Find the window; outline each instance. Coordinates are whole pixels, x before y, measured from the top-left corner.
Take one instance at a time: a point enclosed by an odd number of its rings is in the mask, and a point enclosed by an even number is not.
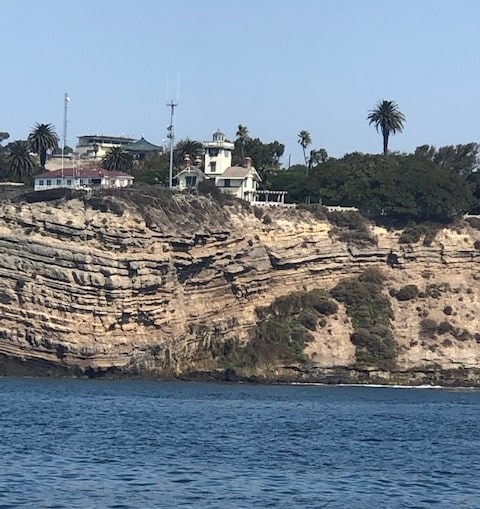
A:
[[[72,185],[72,180],[71,179],[67,179],[67,185]]]
[[[84,179],[80,179],[79,183],[81,184],[79,185],[83,185],[84,183]]]
[[[49,186],[51,186],[51,180],[49,179],[46,180],[46,185]]]
[[[187,188],[188,187],[194,187],[196,186],[197,178],[196,176],[186,176],[185,180]]]
[[[57,179],[56,181],[56,185],[61,185],[62,184],[62,180],[61,179]]]
[[[224,187],[231,187],[231,183],[230,179],[224,179]]]
[[[214,148],[210,148],[208,152],[209,152],[210,157],[214,157],[218,156],[219,150],[220,149]]]
[[[211,173],[215,173],[216,171],[216,162],[210,162],[209,167]]]
[[[44,180],[42,179],[38,181],[38,185],[40,186],[44,186]]]

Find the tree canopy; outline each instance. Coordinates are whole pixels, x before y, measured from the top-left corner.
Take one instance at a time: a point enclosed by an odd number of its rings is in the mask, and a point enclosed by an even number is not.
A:
[[[234,149],[232,153],[232,164],[242,166],[244,162],[244,155],[252,158],[253,165],[259,174],[262,180],[262,187],[268,187],[270,181],[270,177],[280,168],[280,161],[285,149],[284,145],[276,141],[268,143],[264,143],[258,138],[249,138],[242,142],[238,137],[234,145]]]
[[[54,152],[58,147],[58,137],[52,124],[36,123],[33,128],[28,137],[28,140],[32,151],[39,155],[40,165],[44,169],[48,151]]]
[[[131,155],[123,147],[119,146],[117,147],[112,147],[108,153],[104,157],[101,164],[103,168],[108,170],[121,171],[131,171],[133,164],[133,160]]]
[[[22,140],[17,140],[7,145],[6,149],[7,157],[6,155],[7,175],[5,175],[18,181],[21,181],[32,175],[36,167],[36,163],[30,153],[30,142]]]
[[[176,167],[182,167],[185,158],[188,154],[193,165],[196,158],[203,155],[203,146],[201,142],[187,138],[179,141],[176,145],[174,149],[174,159]]]
[[[376,216],[384,215],[403,220],[434,220],[443,221],[458,217],[469,211],[480,209],[480,177],[474,169],[466,175],[465,170],[471,164],[473,147],[469,144],[456,148],[457,157],[455,164],[445,164],[445,158],[429,158],[422,154],[394,154],[386,156],[357,153],[347,154],[340,159],[330,158],[313,166],[307,179],[304,173],[305,167],[301,165],[294,166],[289,170],[278,171],[272,179],[272,189],[288,191],[287,200],[291,202],[302,203],[308,198],[313,202],[329,205],[354,206],[367,215]],[[442,154],[450,152],[441,148],[432,152]]]

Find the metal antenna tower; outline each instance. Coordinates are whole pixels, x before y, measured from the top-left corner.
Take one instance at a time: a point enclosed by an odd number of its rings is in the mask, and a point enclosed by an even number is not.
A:
[[[70,99],[67,92],[65,92],[64,97],[64,111],[63,126],[63,130],[61,160],[61,169],[62,185],[63,187],[64,171],[64,157],[65,149],[67,138],[68,113],[68,103]]]
[[[173,187],[173,156],[174,140],[175,136],[174,131],[174,115],[175,107],[179,104],[172,99],[166,104],[170,109],[170,123],[167,129],[168,132],[167,137],[169,140],[169,153],[170,157],[169,164],[169,188],[172,189]]]

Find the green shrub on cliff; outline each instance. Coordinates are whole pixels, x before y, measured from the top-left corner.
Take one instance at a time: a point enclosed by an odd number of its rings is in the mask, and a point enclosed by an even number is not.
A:
[[[414,299],[418,296],[419,292],[418,288],[416,285],[412,284],[411,285],[407,285],[403,287],[397,292],[395,294],[396,299],[399,301],[406,301]]]
[[[404,229],[400,235],[398,241],[401,244],[414,244],[419,242],[423,235],[424,238],[423,243],[424,246],[431,246],[438,232],[445,225],[431,222],[426,222],[422,223],[409,223]]]
[[[371,246],[376,244],[376,239],[371,235],[367,219],[359,213],[355,211],[332,211],[327,214],[328,221],[333,225],[331,233],[341,241],[360,247],[365,246]]]
[[[325,290],[316,289],[308,292],[296,292],[275,299],[269,307],[260,307],[256,310],[258,321],[251,333],[251,340],[244,346],[229,343],[228,351],[222,350],[219,360],[221,366],[232,366],[242,369],[267,367],[279,364],[305,362],[304,348],[313,337],[311,332],[323,327],[322,322],[324,317],[338,312],[338,305],[330,298]]]
[[[396,345],[391,328],[391,321],[393,314],[389,298],[382,293],[383,276],[379,270],[370,269],[356,277],[341,281],[331,292],[333,298],[346,305],[347,314],[351,319],[354,330],[350,338],[356,349],[356,359],[359,364],[372,364],[387,368],[392,367],[396,354]]]

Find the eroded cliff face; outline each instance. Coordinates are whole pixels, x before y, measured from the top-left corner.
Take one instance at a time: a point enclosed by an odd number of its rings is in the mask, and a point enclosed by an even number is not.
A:
[[[207,198],[177,195],[169,205],[158,203],[138,207],[119,201],[87,203],[78,199],[47,203],[5,203],[0,204],[0,373],[93,374],[108,373],[166,376],[219,370],[215,352],[229,339],[245,345],[258,318],[255,311],[258,306],[268,306],[275,298],[296,291],[334,287],[339,281],[371,267],[379,267],[386,277],[385,296],[413,283],[422,292],[419,298],[403,301],[390,297],[394,313],[392,327],[399,348],[394,371],[356,365],[355,347],[350,340],[353,326],[343,306],[313,333],[314,340],[304,350],[308,361],[299,365],[271,364],[251,373],[271,379],[338,382],[443,383],[480,384],[479,260],[480,252],[474,247],[480,233],[466,222],[455,228],[440,230],[431,245],[398,243],[399,231],[370,226],[376,244],[360,248],[339,240],[328,220],[320,220],[306,210],[278,208],[260,212],[237,204],[220,207]],[[424,331],[428,324],[443,324],[439,330]],[[398,263],[387,265],[387,259],[392,253],[398,257]]]

